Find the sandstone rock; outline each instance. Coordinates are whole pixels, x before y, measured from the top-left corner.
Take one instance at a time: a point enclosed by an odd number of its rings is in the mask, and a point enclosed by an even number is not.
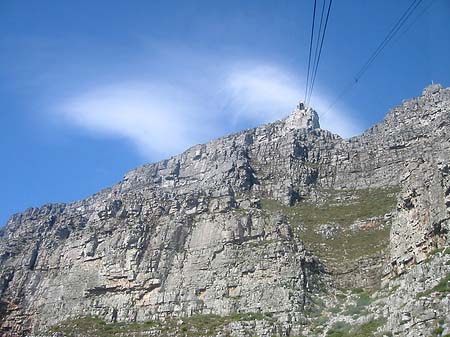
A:
[[[74,203],[45,205],[12,216],[0,233],[0,333],[4,336],[24,336],[45,331],[50,326],[81,315],[98,317],[110,322],[139,322],[194,316],[199,314],[268,313],[276,323],[256,319],[231,323],[222,334],[231,330],[233,336],[292,336],[309,330],[310,312],[316,307],[315,296],[321,296],[325,310],[334,300],[327,296],[340,287],[376,287],[384,274],[383,284],[395,284],[403,295],[388,294],[381,309],[367,305],[370,316],[353,317],[336,315],[331,321],[319,324],[329,328],[341,317],[343,321],[362,324],[382,316],[386,321],[384,328],[401,336],[430,334],[437,317],[449,317],[449,298],[439,296],[416,299],[417,295],[434,287],[450,268],[435,250],[449,245],[450,213],[450,90],[434,85],[425,89],[421,97],[408,100],[388,113],[385,119],[359,136],[347,140],[320,128],[317,113],[301,105],[286,119],[194,146],[181,154],[160,162],[139,167],[126,174],[123,181],[88,198]],[[330,273],[330,261],[322,261],[315,257],[320,251],[307,249],[309,237],[300,235],[298,230],[302,225],[291,210],[307,201],[317,203],[317,208],[330,206],[325,191],[343,192],[343,197],[334,201],[352,205],[356,200],[354,191],[363,190],[370,194],[375,188],[394,188],[400,190],[397,209],[356,219],[346,233],[367,231],[374,239],[366,243],[367,253],[343,262],[344,251],[333,252],[342,268]],[[392,222],[389,242],[375,242],[377,233],[373,228],[384,228]],[[328,226],[315,228],[312,233],[324,233],[326,239],[332,239],[338,227]],[[370,250],[378,244],[387,246],[386,250]]]

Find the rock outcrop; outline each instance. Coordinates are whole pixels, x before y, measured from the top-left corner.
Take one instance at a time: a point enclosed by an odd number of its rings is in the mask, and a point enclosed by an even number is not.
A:
[[[68,204],[52,204],[13,215],[0,233],[0,332],[4,337],[43,334],[59,324],[83,317],[96,317],[107,322],[169,322],[205,315],[223,316],[224,327],[208,331],[211,335],[254,336],[322,335],[332,330],[339,317],[350,324],[361,324],[376,320],[378,331],[395,331],[399,336],[428,335],[438,326],[449,327],[449,293],[432,291],[450,272],[449,263],[442,264],[449,241],[450,203],[450,90],[434,85],[425,89],[421,97],[408,100],[388,113],[384,120],[357,137],[345,139],[320,128],[317,113],[300,105],[285,119],[195,146],[170,159],[140,167],[126,174],[123,181],[84,200]],[[327,324],[317,324],[318,297],[322,302],[323,318],[336,302],[334,294],[347,293],[360,288],[381,296],[357,318],[335,312]],[[408,308],[407,301],[419,295],[424,304],[419,311]],[[184,323],[175,323],[172,335],[183,335]],[[394,288],[402,290],[402,297],[385,290]],[[347,297],[350,306],[356,295]],[[153,329],[155,334],[164,335],[162,330]]]

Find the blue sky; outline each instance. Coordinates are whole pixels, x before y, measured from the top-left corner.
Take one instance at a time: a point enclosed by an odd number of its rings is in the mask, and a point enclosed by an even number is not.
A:
[[[0,201],[0,223],[4,223],[12,213],[49,202],[67,202],[83,198],[120,180],[125,172],[144,163],[156,161],[177,153],[190,146],[226,134],[280,118],[290,113],[298,100],[303,98],[312,7],[313,1],[110,1],[2,0],[0,5],[0,98],[2,102],[0,144],[2,162],[0,173],[3,179]],[[449,0],[424,0],[416,15],[382,53],[355,88],[329,112],[329,105],[364,63],[412,0],[335,0],[333,5],[312,103],[321,117],[322,126],[347,137],[357,134],[383,118],[388,109],[400,103],[405,98],[419,95],[423,87],[433,81],[450,86],[450,4]],[[422,15],[418,16],[431,1],[433,6]]]

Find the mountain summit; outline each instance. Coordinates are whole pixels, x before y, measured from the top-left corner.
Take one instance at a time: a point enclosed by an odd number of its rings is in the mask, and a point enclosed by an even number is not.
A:
[[[300,101],[295,110],[291,114],[285,121],[285,126],[289,129],[305,128],[309,130],[313,129],[320,128],[319,119],[317,112],[310,108],[305,107],[304,102]]]
[[[345,139],[320,128],[317,112],[301,105],[286,119],[201,144],[169,159],[139,167],[127,173],[121,182],[86,199],[68,204],[49,204],[14,215],[0,233],[0,335],[5,336],[235,336],[425,336],[450,334],[450,259],[450,89],[432,85],[418,98],[407,100],[390,111],[384,120],[357,137]]]

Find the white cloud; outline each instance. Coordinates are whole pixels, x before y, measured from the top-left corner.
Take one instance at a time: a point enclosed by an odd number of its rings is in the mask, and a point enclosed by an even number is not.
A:
[[[319,96],[318,98],[312,100],[312,104],[313,108],[317,111],[319,115],[321,128],[328,130],[334,133],[336,133],[345,138],[348,138],[362,133],[363,129],[359,121],[352,119],[349,114],[343,113],[339,111],[333,110],[329,110],[329,101],[324,99]]]
[[[149,155],[153,154],[162,155],[172,154],[194,144],[199,132],[207,132],[208,128],[200,129],[195,127],[198,117],[197,104],[192,96],[174,87],[165,86],[160,83],[156,85],[150,83],[126,82],[92,89],[87,92],[66,101],[60,109],[64,114],[67,120],[75,125],[96,133],[121,137],[133,142],[144,155]]]
[[[262,65],[250,67],[248,64],[234,69],[229,73],[227,84],[232,97],[235,118],[249,117],[259,122],[269,122],[284,117],[292,111],[300,99],[304,98],[304,83],[290,76],[288,72],[273,66]],[[329,102],[320,93],[314,92],[310,105],[319,113],[321,127],[336,133],[344,137],[348,137],[356,135],[360,133],[362,129],[357,122],[349,118],[347,114],[334,110],[328,110]]]
[[[276,66],[264,64],[247,63],[236,66],[220,68],[222,73],[209,73],[207,85],[194,81],[190,83],[184,77],[183,86],[169,85],[163,80],[155,80],[147,82],[124,82],[92,88],[65,101],[58,109],[69,123],[98,134],[124,138],[132,142],[143,155],[151,157],[174,154],[192,145],[223,134],[225,130],[238,129],[249,120],[253,125],[276,120],[286,116],[292,111],[302,94],[303,85],[286,71]],[[330,112],[322,117],[321,123],[323,128],[327,128],[344,136],[350,136],[360,132],[360,128],[342,113]],[[315,94],[312,105],[320,114],[327,106],[325,100]]]
[[[253,119],[260,122],[270,122],[281,118],[287,115],[295,106],[301,95],[300,87],[296,81],[289,76],[287,72],[273,66],[263,65],[251,66],[247,65],[243,66],[236,67],[228,74],[226,84],[233,103],[233,107],[235,118],[245,117]]]

